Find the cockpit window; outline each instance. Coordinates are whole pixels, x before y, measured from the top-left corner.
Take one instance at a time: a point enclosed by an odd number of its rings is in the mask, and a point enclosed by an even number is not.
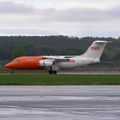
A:
[[[17,59],[16,59],[14,60],[13,61],[13,62],[17,62],[17,63],[21,61]]]

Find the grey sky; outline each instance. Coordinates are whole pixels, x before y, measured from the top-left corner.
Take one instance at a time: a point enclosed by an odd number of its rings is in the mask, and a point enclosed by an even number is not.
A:
[[[57,35],[61,34],[65,35],[82,37],[87,36],[109,37],[119,37],[120,25],[120,0],[60,0],[9,0],[0,0],[0,35]]]

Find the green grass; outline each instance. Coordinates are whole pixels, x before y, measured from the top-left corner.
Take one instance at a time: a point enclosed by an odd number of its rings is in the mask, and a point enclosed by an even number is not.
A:
[[[0,77],[0,85],[120,85],[120,75],[50,75],[47,73],[17,73],[12,75],[8,73],[4,73],[2,74],[1,72]]]

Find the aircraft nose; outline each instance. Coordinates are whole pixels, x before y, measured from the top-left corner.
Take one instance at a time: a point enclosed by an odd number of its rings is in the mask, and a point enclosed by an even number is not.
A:
[[[5,64],[4,67],[7,68],[12,68],[13,66],[13,64],[11,63],[7,63],[9,64]]]

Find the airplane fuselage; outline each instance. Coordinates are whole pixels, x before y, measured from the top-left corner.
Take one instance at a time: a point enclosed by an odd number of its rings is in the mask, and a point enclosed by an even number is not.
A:
[[[9,68],[19,70],[26,70],[28,69],[35,70],[33,69],[38,70],[42,70],[47,68],[50,66],[44,66],[40,64],[40,61],[45,60],[47,59],[43,57],[45,56],[24,56],[26,57],[22,56],[24,57],[19,57],[17,58],[5,65],[6,68]],[[52,66],[55,67],[59,70],[60,69],[71,69],[79,67],[87,64],[90,64],[95,63],[100,61],[98,59],[94,59],[82,57],[80,57],[74,56],[76,57],[69,58],[69,61],[63,62],[59,62]],[[65,58],[67,56],[60,56],[61,58]],[[44,57],[48,57],[50,56],[46,56]],[[56,55],[55,57],[57,57]]]

